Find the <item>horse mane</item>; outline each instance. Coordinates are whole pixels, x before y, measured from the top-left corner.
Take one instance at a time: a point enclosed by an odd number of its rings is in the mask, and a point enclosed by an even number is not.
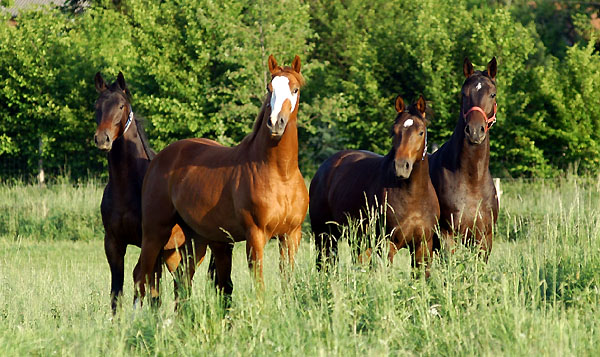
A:
[[[142,144],[144,150],[147,156],[150,161],[154,158],[156,154],[154,150],[150,147],[146,133],[144,129],[144,126],[145,120],[134,113],[134,119],[136,124],[136,128],[138,136],[139,137]]]
[[[268,92],[265,96],[258,115],[253,125],[252,132],[246,135],[239,145],[253,141],[257,134],[264,120],[266,108],[270,100],[270,93]],[[279,73],[284,72],[290,74],[294,76],[298,82],[300,87],[304,86],[305,82],[304,78],[301,74],[296,72],[290,67],[282,67]],[[278,75],[276,74],[271,76],[274,77]]]

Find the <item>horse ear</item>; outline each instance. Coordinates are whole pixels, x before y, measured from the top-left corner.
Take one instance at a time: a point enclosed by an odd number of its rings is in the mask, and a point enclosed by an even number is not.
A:
[[[292,63],[292,67],[295,72],[300,73],[301,63],[300,57],[297,55],[296,55]]]
[[[497,72],[497,63],[495,55],[489,63],[488,62],[487,68],[488,74],[491,79],[495,80]]]
[[[419,98],[417,101],[416,106],[417,109],[421,114],[424,119],[426,115],[426,102],[422,94]]]
[[[127,89],[126,83],[124,77],[124,76],[121,71],[120,71],[117,77],[117,82],[120,88],[124,91],[128,90]]]
[[[404,101],[400,95],[398,95],[395,101],[395,107],[398,113],[400,113],[404,111],[405,109]]]
[[[106,82],[104,80],[100,72],[97,72],[95,76],[95,87],[98,93],[100,93],[106,90],[107,88]]]
[[[271,54],[268,59],[268,64],[270,73],[272,74],[276,73],[279,67],[278,66],[277,62],[272,54]]]
[[[466,78],[470,77],[473,73],[473,66],[468,57],[465,57],[463,64],[463,72]]]

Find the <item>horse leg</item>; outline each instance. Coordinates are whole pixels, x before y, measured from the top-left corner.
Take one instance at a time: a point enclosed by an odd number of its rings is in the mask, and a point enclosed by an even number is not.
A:
[[[122,293],[124,280],[124,258],[126,250],[126,244],[119,242],[110,235],[106,233],[104,243],[105,252],[111,272],[111,305],[113,316],[116,312],[118,301]]]
[[[316,266],[319,271],[324,267],[326,271],[328,265],[336,265],[338,260],[338,243],[337,238],[330,233],[323,230],[315,231],[315,246],[317,255],[316,258]]]
[[[285,235],[279,238],[280,260],[280,273],[285,274],[288,270],[293,270],[295,261],[295,254],[297,251],[301,240],[302,234],[301,229],[302,228],[298,227],[288,235]]]
[[[234,245],[233,243],[210,243],[211,255],[215,258],[210,260],[214,263],[214,268],[216,273],[215,286],[219,291],[223,293],[225,308],[229,310],[231,303],[231,296],[233,289],[233,283],[231,279],[232,259],[232,253]]]
[[[492,247],[492,235],[491,230],[487,232],[486,232],[483,238],[479,243],[479,249],[480,249],[479,253],[480,257],[484,260],[485,263],[487,263]]]
[[[163,248],[169,239],[173,224],[161,225],[155,225],[151,220],[151,224],[145,225],[143,228],[142,248],[138,264],[139,266],[134,271],[134,286],[135,288],[134,301],[140,300],[140,304],[145,296],[145,285],[149,284],[152,297],[158,297],[159,293],[156,288],[157,284],[157,278],[160,279],[160,275],[152,274],[157,272],[156,265],[160,266],[162,262],[159,256]]]
[[[246,251],[249,267],[253,276],[256,280],[261,290],[264,290],[263,269],[263,257],[264,247],[266,243],[266,238],[265,233],[256,227],[248,229],[246,236],[247,243],[246,244]]]
[[[411,261],[413,270],[422,267],[424,264],[425,272],[425,276],[427,279],[430,275],[430,269],[431,257],[433,249],[433,244],[432,239],[427,240],[419,239],[418,241],[410,245],[411,251]]]

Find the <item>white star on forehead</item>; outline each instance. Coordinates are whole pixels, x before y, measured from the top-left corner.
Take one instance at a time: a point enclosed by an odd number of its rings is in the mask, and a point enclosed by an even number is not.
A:
[[[479,91],[480,90],[482,86],[481,82],[479,82],[476,87],[477,91]]]
[[[403,126],[405,127],[409,127],[413,125],[414,121],[412,119],[408,119],[404,122]]]

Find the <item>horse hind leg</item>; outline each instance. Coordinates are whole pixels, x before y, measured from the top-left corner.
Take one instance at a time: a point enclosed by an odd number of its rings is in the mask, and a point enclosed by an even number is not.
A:
[[[116,314],[117,307],[119,303],[119,299],[122,294],[124,279],[124,258],[126,250],[126,247],[124,243],[120,243],[109,235],[105,235],[104,245],[105,251],[111,273],[111,307],[113,315]]]

